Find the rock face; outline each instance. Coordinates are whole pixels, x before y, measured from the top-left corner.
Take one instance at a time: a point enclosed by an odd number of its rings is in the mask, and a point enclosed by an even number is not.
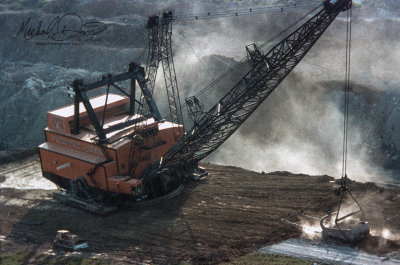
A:
[[[238,2],[229,6],[211,1],[200,4],[187,1],[156,4],[151,1],[137,1],[133,4],[125,1],[57,1],[36,1],[37,5],[28,6],[19,1],[7,4],[0,4],[0,34],[5,37],[0,44],[0,112],[4,116],[0,120],[0,151],[22,150],[36,146],[44,140],[42,131],[46,126],[46,111],[72,102],[65,93],[66,87],[76,78],[95,81],[103,74],[121,72],[131,60],[145,65],[146,59],[147,34],[145,28],[148,15],[173,6],[177,13],[198,13],[204,11],[244,7]],[[343,16],[336,21],[295,70],[253,115],[245,125],[210,158],[217,162],[229,164],[236,163],[244,167],[267,171],[278,170],[336,175],[328,169],[340,170],[342,133],[344,40],[345,21]],[[396,163],[400,157],[400,132],[398,106],[399,102],[398,77],[400,55],[394,52],[399,49],[399,21],[385,11],[367,5],[354,10],[352,64],[352,79],[354,86],[351,93],[350,122],[352,139],[349,146],[356,165],[361,169],[366,163],[397,170]],[[175,23],[173,31],[175,64],[182,99],[199,91],[244,56],[244,45],[253,42],[261,43],[304,14],[307,10],[299,9],[262,15],[191,22]],[[56,43],[45,35],[24,38],[24,32],[19,32],[23,23],[31,25],[35,29],[41,20],[44,29],[54,17],[61,16],[71,8],[80,16],[83,22],[100,21],[106,25],[106,30],[100,34]],[[246,66],[241,65],[200,99],[206,108],[216,102],[239,78]],[[155,96],[162,111],[166,111],[165,95],[162,78],[158,78]]]
[[[81,78],[88,75],[93,75],[86,70],[74,70],[66,69],[45,63],[35,63],[37,64],[14,62],[8,62],[3,65],[2,73],[6,76],[12,76],[13,81],[3,86],[0,92],[0,96],[3,100],[0,104],[0,110],[6,117],[0,120],[1,132],[1,138],[0,147],[5,150],[26,149],[34,147],[43,140],[43,129],[47,126],[46,121],[46,112],[65,104],[72,104],[66,93],[66,86],[71,82],[71,78]]]

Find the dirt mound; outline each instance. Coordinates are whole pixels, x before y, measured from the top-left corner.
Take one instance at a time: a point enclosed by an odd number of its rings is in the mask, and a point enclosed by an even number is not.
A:
[[[40,190],[18,190],[10,188],[0,188],[0,230],[8,245],[7,250],[0,248],[0,253],[26,248],[37,254],[50,249],[57,230],[66,229],[88,240],[90,248],[84,251],[87,255],[100,253],[101,259],[111,262],[127,263],[134,261],[161,264],[188,261],[198,264],[217,264],[254,251],[264,246],[276,243],[293,237],[306,236],[304,230],[309,224],[304,221],[310,217],[318,218],[335,209],[338,201],[332,190],[338,185],[327,176],[310,176],[302,174],[281,173],[275,174],[262,174],[235,167],[227,167],[208,164],[202,164],[210,174],[199,181],[186,183],[183,192],[173,199],[148,207],[126,207],[111,216],[101,217],[63,205],[51,198],[52,191]],[[353,193],[365,208],[368,220],[373,230],[380,231],[384,228],[391,232],[385,240],[380,232],[374,232],[374,236],[359,243],[357,247],[368,251],[385,252],[398,249],[400,242],[396,235],[400,234],[400,220],[399,216],[400,202],[399,191],[386,188],[382,192],[369,184],[353,183]],[[0,170],[8,166],[2,165]]]

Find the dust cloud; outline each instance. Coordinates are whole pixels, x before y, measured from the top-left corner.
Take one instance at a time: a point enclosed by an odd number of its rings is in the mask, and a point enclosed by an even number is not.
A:
[[[326,174],[339,178],[342,170],[344,76],[345,40],[343,14],[332,26],[294,71],[241,127],[235,134],[204,161],[228,165],[234,165],[257,171],[287,171],[317,175]],[[399,69],[398,62],[399,54],[392,51],[396,44],[397,35],[391,35],[386,32],[395,31],[392,26],[382,33],[382,25],[397,25],[393,20],[377,15],[366,23],[364,11],[356,10],[358,16],[353,25],[354,30],[352,58],[352,87],[350,109],[350,121],[347,171],[349,178],[365,182],[393,183],[398,181],[398,169],[395,164],[399,156],[400,145],[394,140],[398,134],[394,121],[400,121],[397,106],[399,94],[394,69]],[[244,55],[245,48],[238,43],[248,43],[255,42],[272,35],[260,25],[274,25],[272,15],[263,21],[252,22],[253,30],[249,32],[248,23],[233,26],[230,20],[216,21],[211,25],[195,25],[201,28],[194,33],[181,30],[180,34],[186,36],[185,41],[175,38],[175,42],[181,42],[176,54],[178,74],[182,94],[189,95],[198,90],[216,77]],[[205,104],[215,101],[240,78],[234,71],[229,78],[221,83],[202,99]],[[200,32],[210,32],[205,36]],[[218,54],[218,59],[212,57]]]
[[[183,2],[174,6],[148,1],[133,4],[125,1],[72,1],[70,5],[60,1],[54,1],[38,11],[29,11],[33,20],[39,17],[46,23],[56,14],[64,10],[71,10],[80,14],[85,19],[97,19],[107,24],[107,31],[97,40],[84,41],[76,46],[46,47],[44,51],[32,42],[11,38],[16,26],[27,18],[24,12],[4,12],[2,16],[6,22],[0,30],[7,37],[0,45],[3,56],[0,71],[6,79],[1,84],[0,95],[6,99],[0,103],[0,110],[6,114],[1,123],[0,150],[13,150],[36,146],[44,140],[42,131],[46,124],[45,115],[39,114],[71,102],[66,98],[65,87],[75,78],[94,80],[104,73],[121,71],[132,60],[144,65],[146,61],[146,34],[145,27],[147,16],[165,10],[172,9],[176,12],[195,13],[212,10],[219,10],[221,6],[208,2]],[[344,50],[345,22],[343,13],[331,26],[295,70],[241,127],[230,139],[204,161],[208,162],[239,166],[249,169],[268,172],[281,170],[310,174],[327,174],[340,178],[342,163]],[[354,9],[352,63],[352,79],[354,88],[351,94],[348,174],[351,179],[391,183],[398,181],[399,168],[396,162],[400,157],[400,132],[398,107],[400,100],[398,85],[399,59],[399,20],[387,9],[366,8]],[[173,23],[173,50],[181,101],[199,91],[214,80],[246,55],[245,46],[252,43],[261,44],[305,14],[310,8],[301,8],[293,10],[265,14]],[[199,98],[207,110],[233,86],[247,70],[249,66],[243,63],[225,79]],[[159,68],[155,98],[163,113],[167,111],[162,73]],[[184,108],[187,129],[191,125]],[[225,8],[239,8],[234,6],[222,6]],[[26,132],[15,136],[15,132]]]

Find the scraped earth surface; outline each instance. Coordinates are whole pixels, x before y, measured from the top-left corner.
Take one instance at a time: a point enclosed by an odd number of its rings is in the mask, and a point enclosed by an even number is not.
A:
[[[210,174],[196,182],[185,183],[185,188],[181,194],[170,200],[146,207],[126,207],[109,216],[101,217],[64,205],[54,200],[51,195],[57,190],[35,189],[19,189],[2,186],[0,190],[0,241],[1,245],[0,254],[24,250],[32,251],[31,263],[35,263],[35,255],[50,252],[57,255],[65,255],[64,251],[51,251],[54,238],[57,230],[66,229],[88,240],[90,247],[78,255],[98,257],[108,263],[119,264],[127,264],[136,262],[164,264],[188,261],[198,264],[217,264],[254,251],[262,247],[295,237],[318,237],[316,219],[335,209],[338,199],[333,193],[333,189],[338,187],[337,181],[328,176],[313,176],[280,172],[261,174],[236,167],[202,164]],[[379,187],[372,183],[359,183],[351,182],[351,189],[363,206],[372,229],[373,235],[354,246],[367,251],[383,254],[400,251],[400,189]],[[34,156],[17,162],[0,165],[0,181],[7,184],[7,179],[14,177],[36,180],[40,173],[39,157]],[[386,238],[381,237],[384,230],[391,231],[385,234]],[[305,234],[306,228],[312,229]]]

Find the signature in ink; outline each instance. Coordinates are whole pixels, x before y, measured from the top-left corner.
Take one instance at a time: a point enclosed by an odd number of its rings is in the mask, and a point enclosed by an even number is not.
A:
[[[83,23],[82,19],[79,15],[72,13],[68,13],[61,16],[57,16],[51,20],[47,27],[43,25],[43,21],[39,21],[35,26],[31,21],[31,16],[26,21],[22,22],[16,35],[15,38],[21,34],[25,40],[30,40],[36,37],[41,36],[46,36],[50,39],[57,41],[63,41],[71,39],[76,38],[92,35],[96,35],[106,30],[106,24],[96,21],[89,22]]]

